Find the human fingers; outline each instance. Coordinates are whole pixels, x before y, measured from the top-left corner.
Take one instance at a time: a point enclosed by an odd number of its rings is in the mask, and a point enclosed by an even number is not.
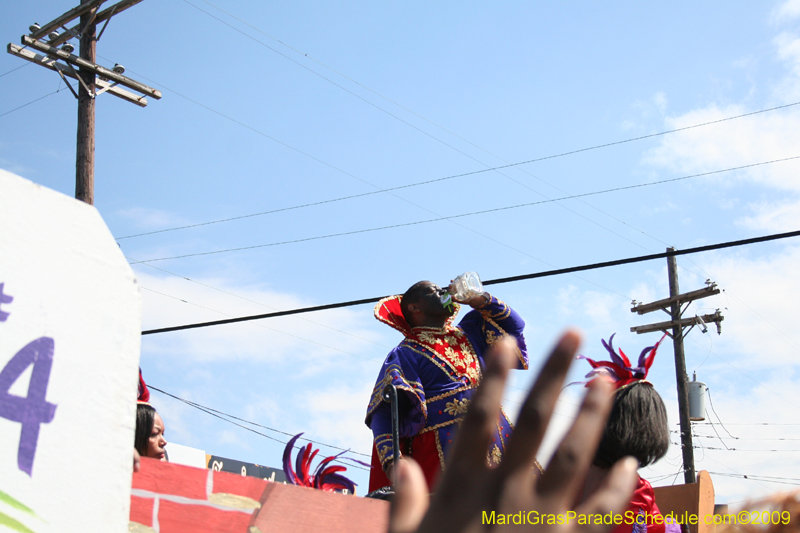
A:
[[[590,385],[581,405],[575,421],[556,450],[542,477],[537,484],[537,491],[542,498],[553,497],[556,501],[560,500],[572,502],[579,487],[584,482],[585,476],[603,432],[612,403],[612,386],[604,380],[594,380]]]
[[[496,341],[487,354],[486,365],[481,384],[472,398],[439,482],[436,488],[430,510],[425,517],[419,531],[440,533],[448,531],[463,533],[473,523],[480,509],[486,509],[489,501],[497,496],[487,480],[487,452],[500,412],[500,402],[509,370],[516,360],[516,341],[510,337]]]
[[[516,472],[531,472],[535,461],[535,455],[544,435],[567,372],[580,343],[580,335],[574,331],[566,331],[551,352],[536,381],[525,400],[519,414],[515,429],[510,438],[502,461],[499,467],[499,476],[504,477],[509,476]]]
[[[480,385],[471,400],[464,419],[461,424],[446,467],[446,471],[469,471],[486,463],[486,455],[500,410],[500,405],[508,373],[515,359],[516,340],[510,337],[504,337],[493,344],[486,356],[486,368]]]
[[[395,485],[395,494],[390,508],[389,533],[410,533],[416,531],[429,506],[429,498],[427,485],[422,471],[418,464],[412,459],[403,459],[398,462],[397,469],[397,479]]]
[[[626,457],[615,464],[592,496],[575,510],[578,516],[599,514],[604,516],[608,514],[615,515],[622,512],[630,502],[631,495],[634,489],[637,477],[638,461],[632,457]],[[590,525],[585,526],[581,533],[602,533],[608,530],[611,526],[601,524],[593,521]]]

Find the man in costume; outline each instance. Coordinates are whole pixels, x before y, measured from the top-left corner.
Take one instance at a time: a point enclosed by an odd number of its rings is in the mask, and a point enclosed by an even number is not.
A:
[[[403,294],[382,299],[375,307],[376,318],[401,332],[406,338],[389,353],[381,369],[367,409],[366,424],[373,430],[374,442],[369,491],[392,484],[388,479],[397,453],[393,449],[390,405],[382,401],[383,388],[388,384],[394,384],[398,391],[400,456],[411,456],[421,465],[430,490],[444,466],[444,460],[473,394],[481,379],[485,353],[490,345],[505,334],[516,337],[518,346],[518,368],[527,370],[528,360],[523,334],[524,322],[520,316],[501,301],[486,293],[462,302],[473,308],[457,326],[453,325],[460,304],[444,306],[440,298],[445,291],[429,281],[420,281]],[[499,464],[512,427],[502,409],[493,440],[487,453],[487,462]]]

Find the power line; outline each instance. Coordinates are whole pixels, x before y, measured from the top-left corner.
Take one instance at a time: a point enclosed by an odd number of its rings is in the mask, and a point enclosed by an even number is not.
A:
[[[723,473],[713,472],[708,472],[709,474],[727,477],[737,477],[754,480],[771,482],[790,481],[796,481],[800,482],[800,479],[796,478],[788,478],[772,476],[752,475]],[[774,480],[780,480],[778,481],[772,481]],[[792,484],[791,482],[786,484]]]
[[[281,309],[272,307],[263,303],[223,289],[208,284],[188,277],[184,275],[175,273],[157,266],[139,262],[135,259],[125,256],[130,261],[154,269],[184,280],[210,289],[256,305],[277,311]],[[371,343],[382,347],[391,349],[392,347],[358,335],[318,322],[305,318],[301,318],[303,321],[341,333],[363,341]],[[164,294],[166,296],[186,302],[177,297]],[[192,303],[191,305],[203,306]]]
[[[31,64],[32,63],[26,63],[22,65],[8,71],[2,74],[0,74],[0,78],[1,78],[20,69],[25,67]]]
[[[314,202],[215,220],[118,237],[115,240],[119,240],[227,222],[292,210],[316,206],[364,197],[458,178],[530,163],[612,145],[641,139],[643,137],[583,149],[526,161],[438,178],[367,192]],[[572,195],[524,205],[533,205],[537,203],[548,203],[634,188],[641,187],[704,176],[711,174],[747,168],[755,166],[794,159],[798,157],[792,157],[781,159],[726,169],[665,180],[588,193]],[[164,88],[194,103],[280,143],[281,142],[259,131],[218,112],[202,104],[160,85]],[[359,180],[364,181],[355,176],[315,158],[288,145],[284,145],[288,147]],[[683,130],[679,129],[653,135],[661,135]],[[709,123],[687,127],[685,129],[703,126]],[[732,120],[740,117],[732,117],[724,120]]]
[[[591,270],[664,258],[672,256],[678,256],[734,247],[800,236],[800,230],[796,231],[770,235],[691,248],[610,261],[509,277],[501,278],[483,282],[484,286],[552,276],[575,272]],[[207,322],[142,331],[142,335],[160,333],[218,325],[297,314],[347,307],[376,302],[387,296],[377,297],[296,309],[264,314]]]
[[[330,234],[285,241],[203,252],[142,260],[137,262],[143,263],[203,256],[277,246],[344,236],[366,233],[443,221],[449,221],[453,219],[538,205],[564,200],[622,191],[684,180],[699,177],[792,160],[800,159],[800,155],[786,158],[746,165],[652,182],[619,187],[567,196],[560,198],[519,204],[424,220]],[[393,190],[403,187],[397,187]]]
[[[310,60],[402,109],[414,115],[453,136],[498,159],[505,161],[498,156],[462,137],[406,107],[394,101],[352,78],[336,70],[265,32],[259,28],[213,4],[207,0],[203,0],[204,3],[288,48],[299,55],[304,59]],[[230,28],[249,38],[297,65],[329,82],[339,88],[441,143],[482,164],[486,164],[400,118],[324,76],[282,53],[277,50],[186,0],[184,2]],[[537,161],[626,143],[719,123],[799,105],[800,101],[783,105],[698,124],[590,147],[554,155],[539,159]],[[627,238],[559,203],[558,205],[622,238]],[[527,185],[505,174],[498,172],[512,181],[547,198],[547,196],[533,189]],[[625,222],[581,200],[581,202],[625,225],[631,226]],[[565,194],[564,190],[521,169],[525,173]],[[658,241],[663,242],[640,230],[644,234]]]
[[[59,88],[59,89],[50,93],[35,99],[27,103],[15,108],[0,114],[0,118],[1,117],[5,116],[11,113],[35,103],[66,89],[67,88]]]
[[[208,110],[226,118],[287,147],[299,153],[317,161],[358,180],[374,188],[379,192],[384,192],[378,186],[373,184],[368,181],[338,168],[315,157],[274,138],[261,131],[256,129],[228,116],[205,105],[153,81],[142,75],[138,75],[154,84],[172,92]],[[447,220],[453,224],[494,242],[524,255],[542,262],[546,264],[545,262],[531,255],[521,251],[492,237],[486,235],[452,220]],[[388,191],[390,195],[408,204],[428,212],[438,217],[438,214],[415,203],[409,200],[394,194]],[[592,284],[604,288],[595,283]]]
[[[776,423],[764,422],[762,423],[728,423],[728,425],[735,426],[800,426],[800,423]],[[714,423],[698,422],[693,422],[694,425],[710,425]]]
[[[278,433],[293,437],[294,434],[272,428],[228,414],[223,412],[174,395],[152,385],[148,384],[148,388],[170,397],[222,420],[252,432],[269,439],[282,444],[288,443],[232,421],[236,420]],[[313,440],[303,438],[310,442],[322,446],[367,457],[370,455],[362,453]],[[365,467],[360,469],[367,470]]]
[[[346,92],[419,132],[455,151],[490,169],[490,165],[480,160],[416,126],[337,83],[284,54],[228,23],[186,0],[184,2],[221,23],[233,29],[281,56],[325,80]],[[558,206],[608,231],[613,234],[634,244],[638,244],[624,236],[599,223],[556,201]],[[546,195],[519,181],[498,170],[494,170],[499,174],[505,177],[511,181],[544,197],[550,199]],[[209,2],[204,2],[258,31],[267,35],[253,26],[215,6]],[[539,180],[551,186],[553,186],[543,180]],[[522,170],[530,175],[532,174]],[[555,187],[559,190],[564,191]]]
[[[336,351],[369,361],[380,363],[380,360],[360,355],[313,340],[280,330],[266,326],[262,324],[253,324],[265,329],[297,339],[311,343],[321,347]],[[141,289],[172,299],[219,314],[230,317],[231,315],[215,309],[188,301],[184,299],[174,296],[140,285]]]
[[[721,439],[744,440],[771,441],[800,441],[800,438],[774,438],[752,437],[719,437],[716,435],[705,435],[697,434],[693,433],[693,437],[702,438],[712,439],[716,439],[721,438]],[[671,433],[678,433],[680,432],[672,430]]]

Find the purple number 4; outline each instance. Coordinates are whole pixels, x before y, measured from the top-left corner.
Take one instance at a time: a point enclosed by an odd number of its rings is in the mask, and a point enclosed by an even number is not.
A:
[[[22,424],[17,459],[19,469],[31,476],[40,428],[40,424],[51,422],[55,413],[56,405],[47,402],[45,398],[54,354],[54,340],[49,337],[41,337],[29,343],[13,356],[0,373],[0,417]],[[26,397],[20,397],[9,393],[11,386],[31,364],[33,367]]]

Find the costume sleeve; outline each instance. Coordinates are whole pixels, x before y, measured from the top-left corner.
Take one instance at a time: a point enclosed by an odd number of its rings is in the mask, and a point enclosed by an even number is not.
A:
[[[525,324],[521,316],[503,302],[492,296],[490,301],[482,306],[467,313],[459,325],[470,337],[481,354],[500,337],[507,334],[516,338],[518,346],[518,369],[528,369],[528,356],[523,331]]]
[[[365,422],[373,431],[374,442],[381,464],[385,468],[388,461],[394,460],[392,441],[391,409],[389,404],[382,400],[382,392],[385,386],[390,383],[394,384],[398,391],[399,434],[401,438],[414,436],[425,427],[427,416],[425,396],[412,355],[411,351],[401,345],[395,348],[387,357],[381,369],[369,403]]]

